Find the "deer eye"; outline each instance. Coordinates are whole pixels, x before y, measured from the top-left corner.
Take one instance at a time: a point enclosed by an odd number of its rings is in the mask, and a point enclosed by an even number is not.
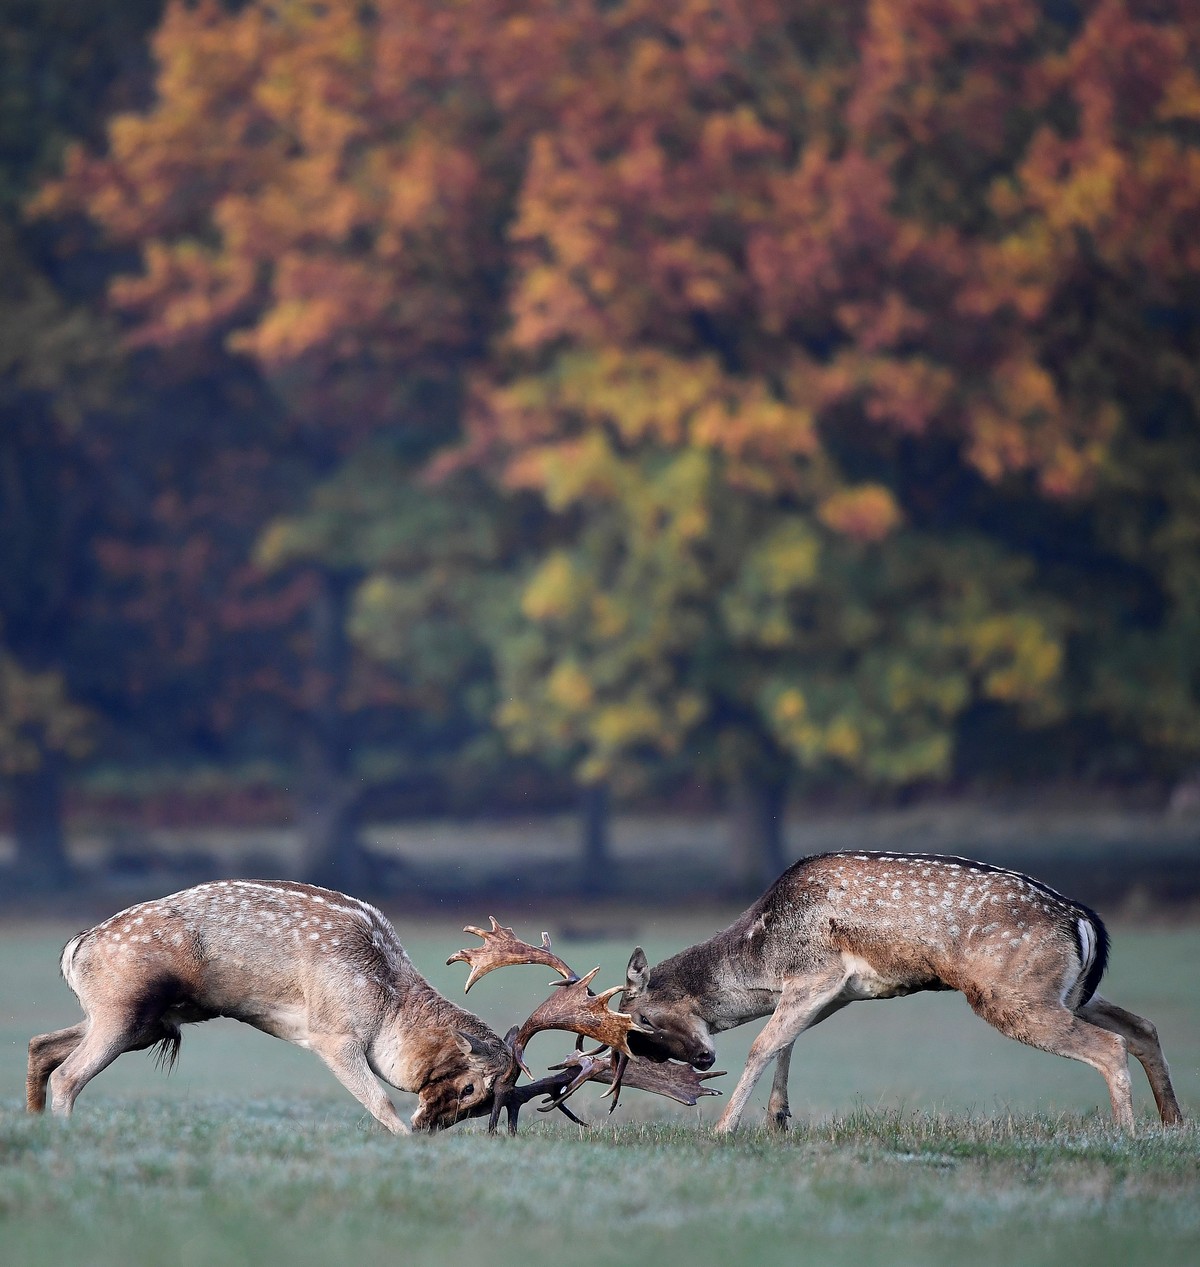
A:
[[[474,1093],[475,1088],[473,1083],[467,1083],[462,1090],[462,1095],[470,1095]]]

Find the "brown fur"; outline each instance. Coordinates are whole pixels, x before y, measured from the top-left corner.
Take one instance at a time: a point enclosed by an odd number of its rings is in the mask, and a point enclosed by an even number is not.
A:
[[[44,1111],[48,1086],[54,1113],[68,1117],[83,1086],[123,1052],[158,1047],[158,1060],[170,1070],[180,1050],[181,1025],[227,1015],[315,1052],[374,1117],[395,1134],[409,1131],[375,1077],[421,1098],[411,1126],[433,1130],[490,1111],[494,1082],[512,1071],[513,1059],[505,1043],[475,1016],[445,999],[416,971],[388,921],[375,908],[340,893],[287,881],[225,881],[200,886],[125,910],[69,941],[61,958],[62,972],[86,1012],[84,1022],[30,1040],[26,1102],[30,1112]]]
[[[737,1128],[753,1086],[772,1058],[778,1062],[768,1107],[774,1125],[787,1126],[787,1081],[793,1042],[801,1033],[857,999],[897,997],[925,990],[961,990],[975,1012],[1001,1032],[1030,1045],[1090,1064],[1105,1076],[1115,1120],[1128,1130],[1134,1126],[1126,1053],[1131,1051],[1145,1069],[1164,1123],[1183,1120],[1153,1025],[1095,994],[1107,960],[1108,936],[1098,915],[1022,874],[959,858],[850,851],[801,859],[729,928],[650,969],[639,947],[630,961],[622,1007],[652,1033],[639,1041],[644,1052],[709,1068],[715,1058],[710,1036],[762,1016],[771,1018],[752,1046],[748,1063],[716,1128],[722,1133]]]

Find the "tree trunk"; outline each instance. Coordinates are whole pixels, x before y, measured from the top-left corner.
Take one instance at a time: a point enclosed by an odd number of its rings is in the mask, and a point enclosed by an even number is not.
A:
[[[357,797],[349,790],[343,772],[337,769],[336,754],[317,736],[305,736],[302,765],[304,784],[301,794],[297,825],[301,839],[301,874],[308,882],[354,894],[369,885],[367,859],[358,838]]]
[[[786,806],[786,782],[745,775],[730,787],[728,803],[732,884],[739,893],[757,895],[779,876],[785,865],[784,832],[784,814]]]
[[[585,785],[582,791],[580,807],[581,815],[581,839],[582,851],[581,892],[586,897],[598,897],[614,888],[609,834],[610,818],[610,798],[608,785],[602,782]]]
[[[301,873],[307,881],[352,893],[367,886],[370,879],[367,858],[358,837],[359,794],[350,777],[349,742],[341,709],[341,698],[347,680],[350,651],[345,629],[350,579],[336,574],[322,574],[320,587],[310,610],[312,657],[308,709],[301,719],[300,758],[302,785],[299,795],[298,827],[301,839]]]
[[[36,768],[10,776],[12,824],[16,850],[16,880],[21,887],[42,892],[65,888],[73,884],[74,874],[66,851],[62,819],[62,798],[61,761],[54,753],[44,754]]]

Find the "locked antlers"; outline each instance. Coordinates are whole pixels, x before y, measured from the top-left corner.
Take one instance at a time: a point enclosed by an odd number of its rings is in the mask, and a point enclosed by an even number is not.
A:
[[[703,1086],[703,1082],[724,1075],[724,1071],[699,1072],[689,1065],[673,1061],[657,1062],[634,1055],[627,1059],[621,1072],[620,1085],[659,1094],[685,1105],[694,1106],[700,1097],[721,1094],[717,1089]],[[589,1080],[610,1084],[614,1081],[616,1064],[610,1056],[599,1060],[580,1051],[571,1053],[564,1061],[549,1067],[553,1070],[565,1069],[576,1071],[575,1081],[566,1094]],[[559,1105],[554,1100],[538,1110],[545,1113]],[[617,1093],[612,1093],[614,1102],[610,1109],[615,1107]]]
[[[481,938],[483,945],[458,951],[447,962],[465,961],[471,970],[465,987],[468,991],[476,981],[496,968],[518,964],[544,964],[559,973],[565,980],[555,984],[557,990],[508,1039],[515,1061],[526,1074],[532,1076],[524,1059],[525,1048],[534,1034],[552,1029],[575,1033],[579,1038],[577,1050],[582,1047],[582,1038],[589,1038],[617,1055],[622,1063],[629,1058],[628,1033],[638,1027],[630,1015],[610,1010],[607,1002],[624,987],[613,987],[598,995],[591,991],[590,984],[599,971],[598,967],[581,978],[558,956],[552,952],[549,935],[543,931],[541,947],[535,946],[518,939],[510,927],[501,926],[493,915],[489,931],[469,925],[465,930]],[[619,1091],[619,1076],[614,1085],[614,1097]]]
[[[701,1084],[718,1073],[699,1074],[690,1066],[672,1062],[658,1063],[633,1056],[628,1045],[629,1032],[642,1029],[628,1014],[611,1010],[607,1003],[624,988],[618,985],[595,995],[589,986],[599,971],[598,966],[582,978],[551,950],[550,936],[543,931],[540,948],[518,939],[511,928],[502,926],[490,916],[490,931],[471,926],[463,930],[482,938],[482,945],[457,951],[446,963],[465,962],[471,967],[465,989],[496,968],[518,964],[544,964],[565,978],[555,984],[555,991],[521,1026],[511,1029],[506,1039],[515,1058],[512,1074],[497,1084],[488,1131],[495,1131],[501,1108],[507,1110],[509,1131],[515,1132],[519,1107],[541,1094],[548,1100],[538,1111],[560,1110],[574,1122],[580,1121],[563,1103],[588,1080],[609,1084],[610,1111],[615,1107],[623,1084],[694,1105],[700,1096],[720,1093]],[[550,1067],[558,1072],[523,1086],[516,1085],[521,1071],[532,1077],[524,1058],[525,1049],[534,1034],[553,1029],[577,1034],[576,1050],[560,1064]],[[601,1044],[593,1052],[582,1051],[584,1037]]]

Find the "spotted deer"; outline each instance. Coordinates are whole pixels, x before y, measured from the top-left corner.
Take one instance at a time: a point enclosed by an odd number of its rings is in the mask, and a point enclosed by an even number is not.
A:
[[[62,974],[84,1009],[86,1019],[65,1029],[34,1037],[29,1044],[26,1105],[31,1113],[44,1111],[48,1086],[54,1114],[68,1117],[83,1087],[124,1052],[156,1048],[169,1069],[179,1054],[182,1024],[227,1016],[316,1053],[347,1090],[393,1134],[445,1128],[465,1118],[490,1114],[489,1129],[494,1130],[502,1107],[514,1132],[520,1106],[539,1095],[572,1118],[563,1101],[586,1081],[608,1082],[614,1097],[623,1084],[695,1104],[704,1077],[687,1066],[631,1059],[627,1039],[634,1022],[606,1005],[619,986],[596,996],[588,989],[595,972],[581,979],[548,948],[528,946],[493,921],[483,945],[454,955],[472,965],[468,986],[493,968],[520,963],[546,963],[567,980],[525,1023],[501,1039],[479,1018],[443,997],[415,968],[388,920],[373,906],[338,892],[287,881],[224,880],[199,886],[128,908],[68,941],[60,960]],[[554,1074],[521,1086],[525,1047],[534,1033],[555,1028],[593,1038],[602,1045],[592,1053],[574,1053]],[[376,1078],[419,1097],[410,1126],[402,1119]]]
[[[801,859],[727,929],[651,968],[640,947],[632,953],[621,1006],[640,1026],[631,1037],[633,1050],[647,1056],[674,1057],[706,1070],[715,1062],[712,1035],[764,1016],[771,1017],[752,1045],[747,1064],[715,1129],[722,1134],[738,1128],[753,1088],[771,1059],[776,1061],[767,1119],[782,1130],[790,1117],[787,1086],[793,1044],[800,1034],[854,1001],[897,997],[928,990],[959,990],[976,1013],[1008,1037],[1093,1066],[1105,1077],[1115,1120],[1126,1131],[1135,1127],[1127,1055],[1130,1051],[1145,1068],[1163,1123],[1183,1121],[1153,1024],[1096,994],[1107,960],[1110,939],[1095,912],[1021,873],[955,857],[899,853],[839,852]]]

